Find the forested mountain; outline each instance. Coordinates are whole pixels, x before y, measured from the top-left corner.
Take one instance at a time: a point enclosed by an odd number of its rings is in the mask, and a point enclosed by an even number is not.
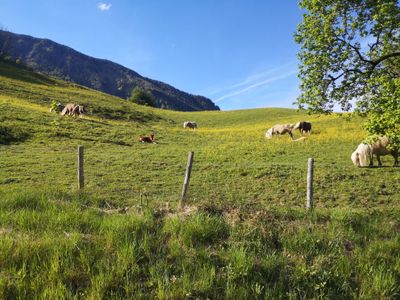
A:
[[[162,108],[183,111],[220,110],[209,98],[190,94],[179,90],[165,83],[144,77],[132,70],[111,61],[103,59],[94,58],[81,53],[71,48],[57,43],[47,39],[42,39],[36,38],[26,35],[17,34],[6,31],[0,30],[0,55],[8,59],[21,63],[38,72],[61,79],[69,81],[91,88],[126,99],[128,98],[133,88],[138,87],[151,92],[155,99],[155,106]]]

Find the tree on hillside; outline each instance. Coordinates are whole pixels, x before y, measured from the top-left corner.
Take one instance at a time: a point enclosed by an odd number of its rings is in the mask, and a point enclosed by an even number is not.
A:
[[[138,104],[143,105],[154,106],[155,104],[155,99],[153,95],[152,95],[150,91],[147,91],[137,86],[133,89],[129,98],[128,99],[128,100]]]
[[[305,108],[312,112],[332,112],[335,105],[339,105],[343,110],[348,111],[355,102],[355,110],[368,116],[366,127],[370,134],[388,134],[400,147],[400,5],[398,0],[301,0],[300,6],[304,11],[302,23],[298,27],[295,37],[296,42],[300,44],[301,49],[298,55],[300,62],[299,70],[300,86],[302,92],[296,101],[300,108]]]

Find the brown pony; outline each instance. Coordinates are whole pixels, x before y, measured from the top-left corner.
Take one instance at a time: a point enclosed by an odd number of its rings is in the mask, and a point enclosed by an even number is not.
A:
[[[146,143],[155,143],[155,141],[154,134],[149,135],[151,136],[144,136],[140,135],[139,140],[139,142]]]

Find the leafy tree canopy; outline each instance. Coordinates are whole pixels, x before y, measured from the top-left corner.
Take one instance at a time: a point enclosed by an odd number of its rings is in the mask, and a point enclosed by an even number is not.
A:
[[[132,90],[131,95],[128,99],[128,100],[141,105],[145,105],[154,106],[155,104],[155,99],[153,95],[152,95],[150,91],[147,91],[139,87],[136,87]]]
[[[400,147],[400,5],[398,0],[301,0],[300,7],[304,9],[303,20],[299,25],[295,37],[296,42],[302,47],[298,54],[300,60],[299,73],[301,93],[297,100],[298,107],[307,109],[312,112],[332,112],[336,104],[346,111],[350,110],[355,103],[355,110],[368,116],[366,127],[370,134],[388,134]]]

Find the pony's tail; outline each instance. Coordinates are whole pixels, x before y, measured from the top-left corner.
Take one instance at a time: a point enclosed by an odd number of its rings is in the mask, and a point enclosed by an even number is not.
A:
[[[371,161],[372,151],[371,146],[368,144],[361,144],[363,145],[359,150],[358,155],[360,166],[362,166],[364,167],[369,165],[368,160]]]

